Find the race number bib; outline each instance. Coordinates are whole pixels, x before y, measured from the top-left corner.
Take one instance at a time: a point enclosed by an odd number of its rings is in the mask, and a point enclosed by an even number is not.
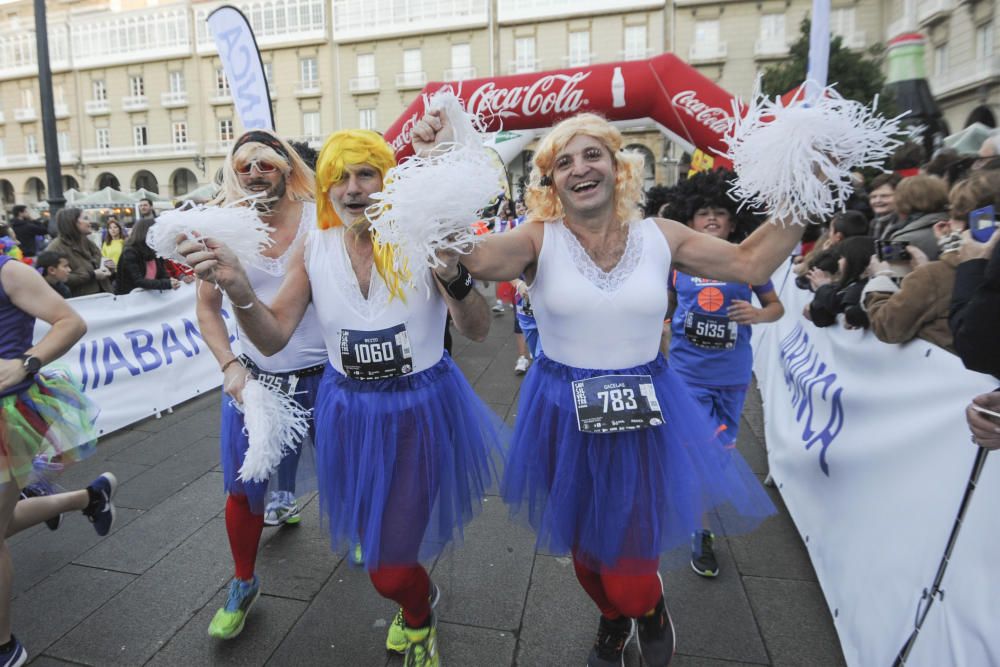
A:
[[[596,433],[609,433],[641,429],[661,425],[664,421],[650,375],[605,375],[571,383],[577,415],[578,427],[581,432]]]
[[[685,337],[696,346],[706,349],[714,349],[731,350],[735,348],[738,335],[738,324],[725,316],[713,315],[689,311],[685,317],[684,328]]]
[[[348,377],[361,380],[376,380],[406,375],[413,371],[412,351],[405,325],[401,324],[378,331],[361,331],[345,329],[341,332],[340,350],[344,372]]]

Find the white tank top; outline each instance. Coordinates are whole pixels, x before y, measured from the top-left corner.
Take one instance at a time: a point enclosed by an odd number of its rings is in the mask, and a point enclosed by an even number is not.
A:
[[[240,352],[248,357],[262,370],[275,373],[288,372],[322,364],[327,361],[327,353],[315,308],[310,304],[285,348],[271,356],[266,356],[251,342],[237,322],[238,345]],[[262,258],[254,263],[245,262],[245,269],[250,283],[260,301],[265,304],[270,304],[277,294],[287,271],[287,266],[297,242],[316,226],[316,207],[312,202],[303,202],[300,223],[296,238],[280,258]],[[226,298],[229,312],[233,313],[232,305]]]
[[[663,322],[668,306],[668,287],[670,250],[665,238],[651,218],[631,223],[625,251],[617,266],[606,274],[591,259],[575,236],[560,221],[544,223],[543,241],[537,264],[536,275],[529,291],[544,354],[551,359],[571,367],[593,369],[623,369],[651,362],[658,354]]]
[[[406,287],[405,302],[398,297],[390,299],[387,286],[373,265],[368,298],[362,295],[344,243],[344,227],[335,227],[326,230],[312,229],[309,234],[306,247],[306,267],[309,274],[313,300],[322,329],[330,362],[341,374],[357,377],[351,370],[345,371],[345,356],[352,363],[359,358],[356,347],[360,341],[379,339],[388,347],[392,339],[399,343],[401,327],[405,327],[405,342],[392,350],[386,349],[386,357],[395,353],[401,374],[417,373],[434,365],[442,358],[447,309],[445,301],[436,288],[436,282],[429,269],[417,270],[414,277],[415,289]],[[375,365],[386,359],[376,349]],[[409,355],[409,361],[402,365],[399,354]]]

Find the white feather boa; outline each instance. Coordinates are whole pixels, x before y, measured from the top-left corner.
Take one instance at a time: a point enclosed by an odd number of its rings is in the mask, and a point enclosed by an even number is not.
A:
[[[433,268],[443,265],[436,255],[438,251],[454,251],[467,253],[477,240],[473,224],[482,219],[482,211],[504,192],[502,181],[504,177],[497,156],[482,145],[482,138],[473,121],[449,87],[433,94],[426,108],[444,110],[454,130],[454,142],[440,146],[429,156],[413,156],[386,173],[383,191],[372,196],[378,201],[367,209],[366,215],[380,242],[394,247],[393,269],[401,276],[422,266]]]
[[[771,100],[761,94],[759,79],[751,102],[744,115],[734,102],[734,124],[726,140],[729,148],[725,154],[732,162],[736,177],[730,193],[736,200],[767,213],[772,219],[804,224],[811,220],[823,220],[843,208],[852,191],[851,171],[865,166],[880,167],[900,143],[900,117],[886,119],[875,112],[876,100],[871,107],[842,97],[829,86],[809,105],[798,97],[786,106],[778,99]]]
[[[310,411],[302,408],[290,395],[250,377],[243,388],[244,424],[249,443],[243,464],[239,471],[239,479],[245,482],[260,482],[268,479],[286,455],[296,450],[297,445],[308,432]]]
[[[256,264],[261,262],[263,250],[274,243],[269,234],[274,230],[261,220],[255,208],[251,206],[235,205],[222,207],[199,205],[190,208],[167,211],[158,216],[156,223],[150,227],[146,243],[161,257],[184,263],[184,258],[177,253],[177,238],[182,237],[188,239],[200,237],[212,238],[228,246],[241,260]]]

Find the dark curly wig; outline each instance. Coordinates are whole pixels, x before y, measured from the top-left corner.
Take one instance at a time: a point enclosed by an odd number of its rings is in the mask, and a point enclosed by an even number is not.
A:
[[[733,223],[733,230],[728,240],[737,242],[742,240],[761,224],[764,218],[747,207],[739,208],[739,202],[731,198],[728,192],[735,174],[725,169],[705,172],[700,172],[685,180],[680,181],[675,185],[656,194],[662,202],[656,212],[649,213],[689,224],[698,210],[705,207],[714,207],[723,208],[729,212]],[[662,185],[650,191],[660,189]]]

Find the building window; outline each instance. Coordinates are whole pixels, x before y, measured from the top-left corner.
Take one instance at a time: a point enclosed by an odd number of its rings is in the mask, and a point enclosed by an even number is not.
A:
[[[136,147],[144,147],[148,145],[148,135],[147,126],[143,125],[138,125],[133,127],[133,145]]]
[[[135,76],[130,76],[129,81],[130,95],[134,97],[141,97],[145,95],[144,84],[144,78],[140,74]]]
[[[948,45],[944,44],[934,48],[933,54],[934,74],[937,76],[943,76],[948,73],[949,65],[949,56],[947,46]]]
[[[977,27],[975,36],[976,40],[976,59],[981,62],[985,59],[993,55],[993,22],[990,21]]]
[[[318,64],[316,58],[304,58],[300,60],[300,68],[301,82],[304,84],[317,85],[319,80],[318,71]]]
[[[850,42],[855,32],[855,7],[833,8],[830,13],[830,28],[833,35],[840,36],[845,43]]]
[[[5,155],[5,146],[4,141],[1,137],[0,140],[0,158],[4,157]]]
[[[404,73],[411,74],[420,72],[422,69],[421,49],[405,49],[403,52],[403,69]]]
[[[461,44],[453,44],[451,47],[451,65],[454,70],[471,68],[471,45],[466,42]]]
[[[265,79],[269,86],[273,83],[273,63],[267,62],[263,63],[263,67]]]
[[[182,121],[183,122],[174,122],[172,125],[172,143],[175,145],[183,145],[188,143],[188,130],[186,122]]]
[[[537,66],[537,62],[535,56],[535,37],[521,37],[515,39],[515,54],[514,73],[521,73],[534,72]]]
[[[362,79],[375,77],[375,67],[374,54],[369,53],[367,54],[358,54],[356,58],[357,68],[357,77]]]
[[[586,31],[569,32],[569,44],[568,67],[578,67],[590,65],[590,33]]]
[[[320,117],[320,112],[311,111],[302,113],[302,119],[303,135],[308,140],[321,138]]]
[[[234,137],[233,122],[231,119],[222,119],[218,121],[218,138],[220,142],[226,142],[233,141]]]
[[[216,96],[221,97],[231,96],[230,86],[224,70],[222,67],[216,68],[215,87],[215,92]]]
[[[760,32],[759,39],[763,47],[771,47],[771,50],[779,50],[785,47],[785,14],[765,14],[760,17]]]
[[[57,139],[58,149],[60,154],[65,154],[70,152],[70,148],[69,133],[64,131],[57,133]]]
[[[360,117],[359,124],[361,129],[376,130],[377,125],[376,118],[376,109],[362,109],[360,112]]]
[[[184,75],[182,71],[171,71],[169,74],[169,91],[172,93],[185,93],[185,86]]]
[[[718,20],[701,20],[695,22],[695,46],[704,51],[717,51],[720,40],[720,26]]]
[[[110,128],[98,128],[96,131],[96,143],[98,150],[105,151],[110,148]]]
[[[37,140],[35,135],[31,134],[25,136],[26,153],[31,156],[38,156]]]
[[[33,109],[33,90],[29,88],[21,89],[21,104],[22,108],[27,109]]]
[[[64,104],[65,102],[64,85],[55,86],[53,90],[54,104]]]
[[[105,80],[93,80],[92,85],[93,101],[107,101],[107,92]]]
[[[624,60],[634,60],[646,58],[647,53],[647,28],[644,24],[637,26],[626,26],[624,33]]]

